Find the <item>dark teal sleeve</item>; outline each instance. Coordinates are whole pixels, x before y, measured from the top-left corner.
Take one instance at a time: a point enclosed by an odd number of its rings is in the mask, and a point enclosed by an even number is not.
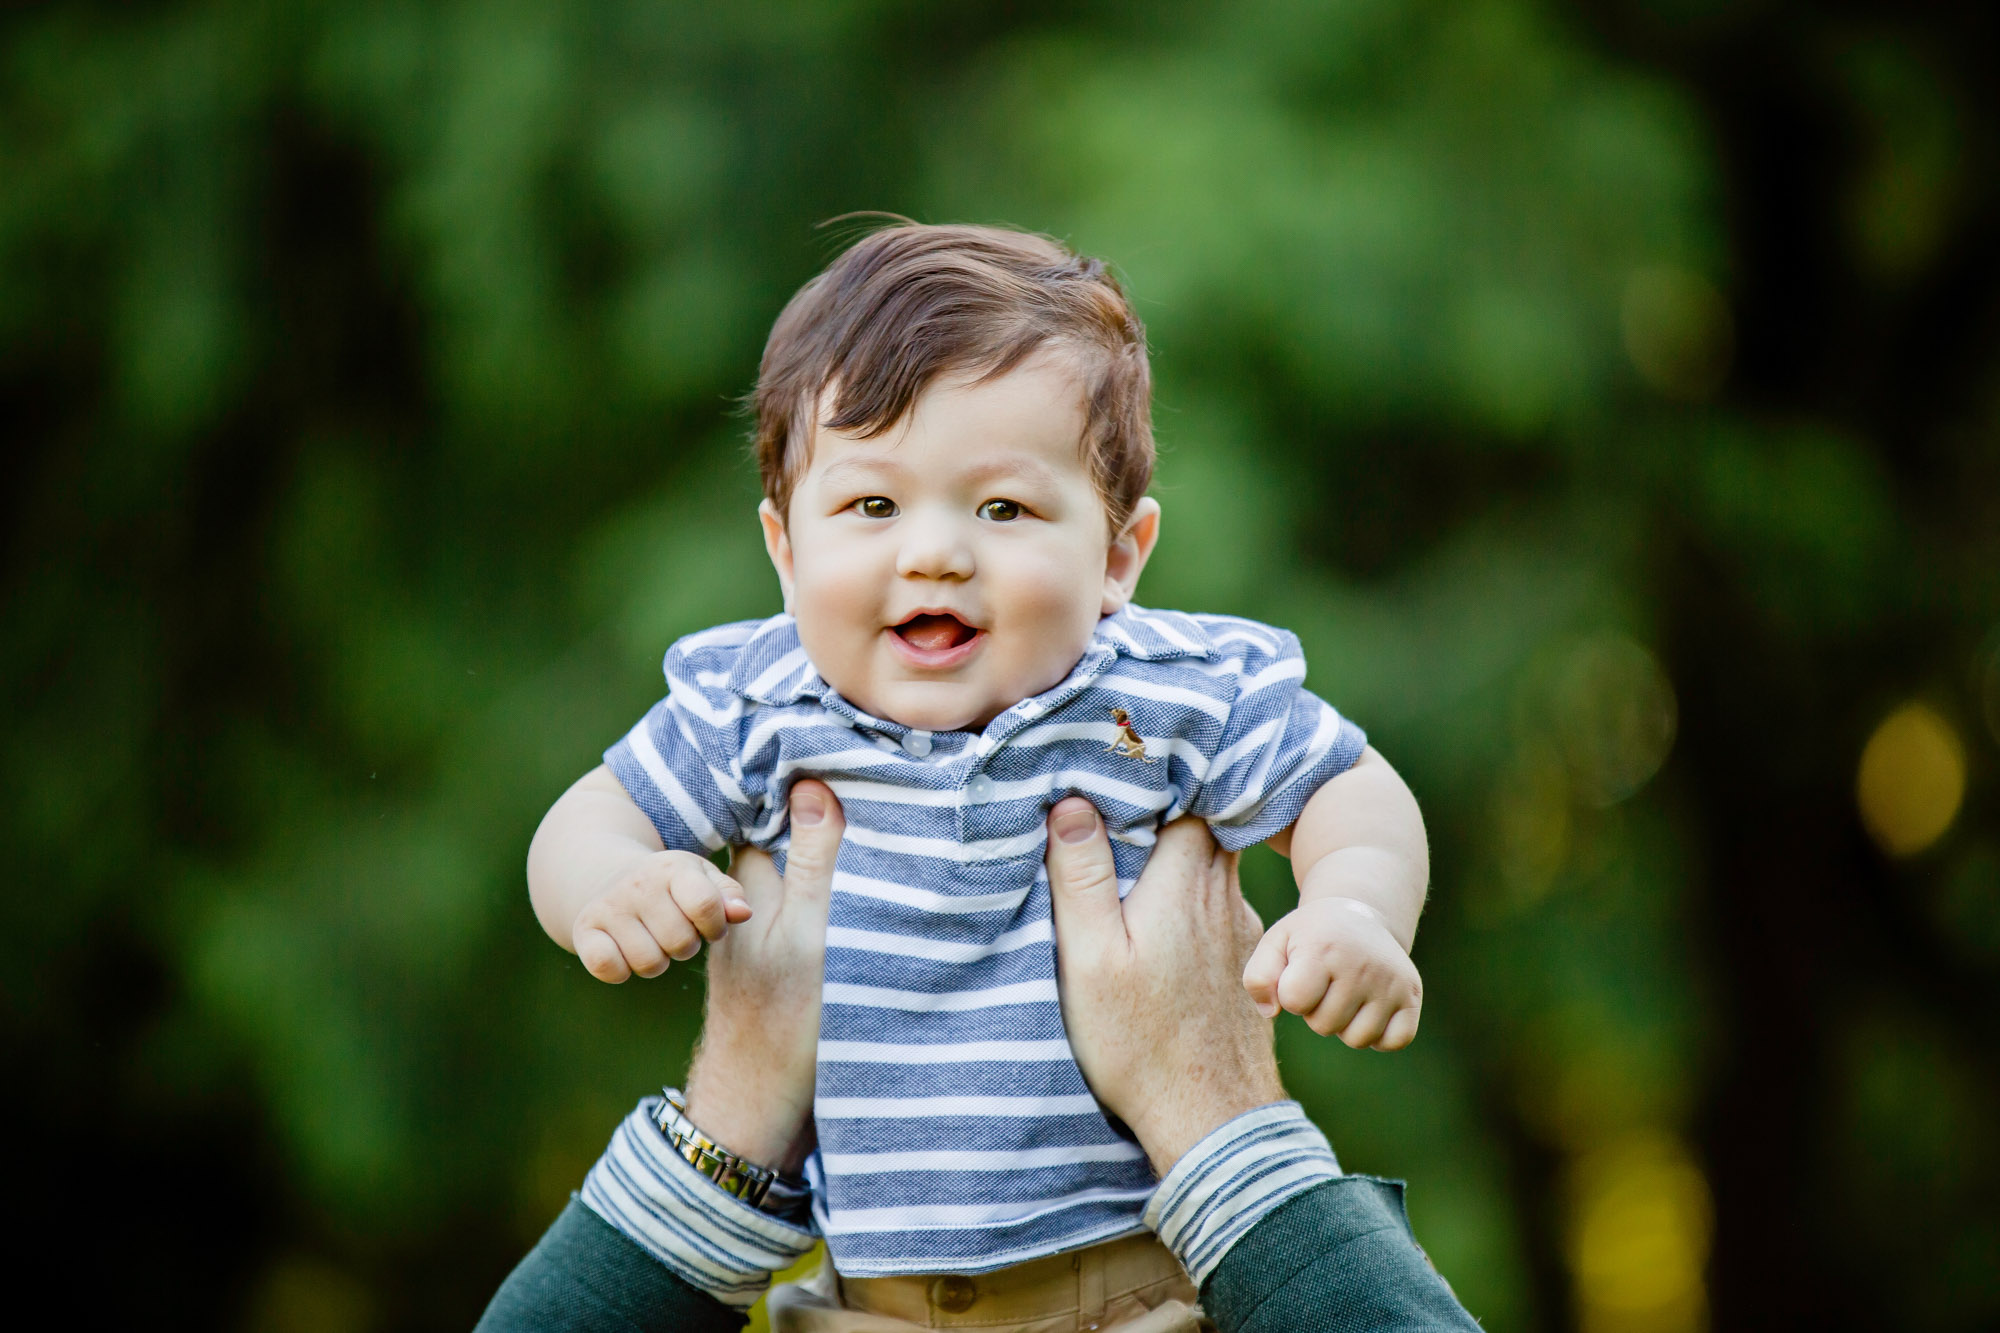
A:
[[[476,1333],[649,1333],[677,1330],[687,1333],[738,1333],[748,1316],[685,1283],[657,1260],[574,1199],[501,1286],[476,1327]]]
[[[1430,1264],[1415,1241],[1404,1207],[1402,1183],[1361,1176],[1347,1176],[1324,1183],[1291,1199],[1262,1219],[1232,1246],[1201,1288],[1202,1307],[1223,1333],[1295,1333],[1299,1330],[1326,1329],[1349,1333],[1385,1331],[1476,1333],[1478,1326]]]

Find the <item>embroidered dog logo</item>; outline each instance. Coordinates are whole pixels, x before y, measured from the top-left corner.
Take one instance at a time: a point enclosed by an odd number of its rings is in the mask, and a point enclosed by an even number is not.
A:
[[[1123,708],[1113,707],[1109,710],[1118,729],[1117,737],[1107,746],[1107,751],[1117,753],[1125,757],[1138,759],[1148,763],[1155,762],[1153,758],[1147,755],[1144,742],[1133,729],[1129,714]]]

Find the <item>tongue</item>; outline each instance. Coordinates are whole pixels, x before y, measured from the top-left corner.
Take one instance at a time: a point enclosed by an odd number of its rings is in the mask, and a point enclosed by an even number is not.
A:
[[[906,641],[922,651],[942,651],[958,646],[972,636],[970,628],[952,615],[918,615],[897,628]]]

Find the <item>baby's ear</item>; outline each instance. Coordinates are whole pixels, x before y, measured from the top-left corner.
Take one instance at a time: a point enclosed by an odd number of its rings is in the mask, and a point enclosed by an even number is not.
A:
[[[1158,538],[1161,512],[1158,502],[1150,496],[1139,499],[1124,527],[1112,541],[1108,551],[1101,614],[1110,615],[1120,610],[1132,600],[1142,572]]]
[[[793,554],[788,532],[784,520],[771,500],[767,498],[760,502],[758,509],[759,520],[763,530],[767,552],[780,582],[784,608],[788,612],[793,612]]]

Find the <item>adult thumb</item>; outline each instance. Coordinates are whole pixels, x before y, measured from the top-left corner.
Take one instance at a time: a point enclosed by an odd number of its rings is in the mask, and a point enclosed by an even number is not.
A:
[[[828,786],[816,780],[803,779],[793,784],[789,800],[789,820],[791,832],[784,882],[786,899],[824,902],[830,898],[831,884],[844,830],[844,816],[837,798]]]
[[[1117,877],[1108,835],[1096,808],[1085,798],[1071,797],[1055,804],[1050,815],[1046,858],[1059,952],[1067,951],[1074,955],[1085,937],[1115,930],[1122,937],[1124,932]]]

